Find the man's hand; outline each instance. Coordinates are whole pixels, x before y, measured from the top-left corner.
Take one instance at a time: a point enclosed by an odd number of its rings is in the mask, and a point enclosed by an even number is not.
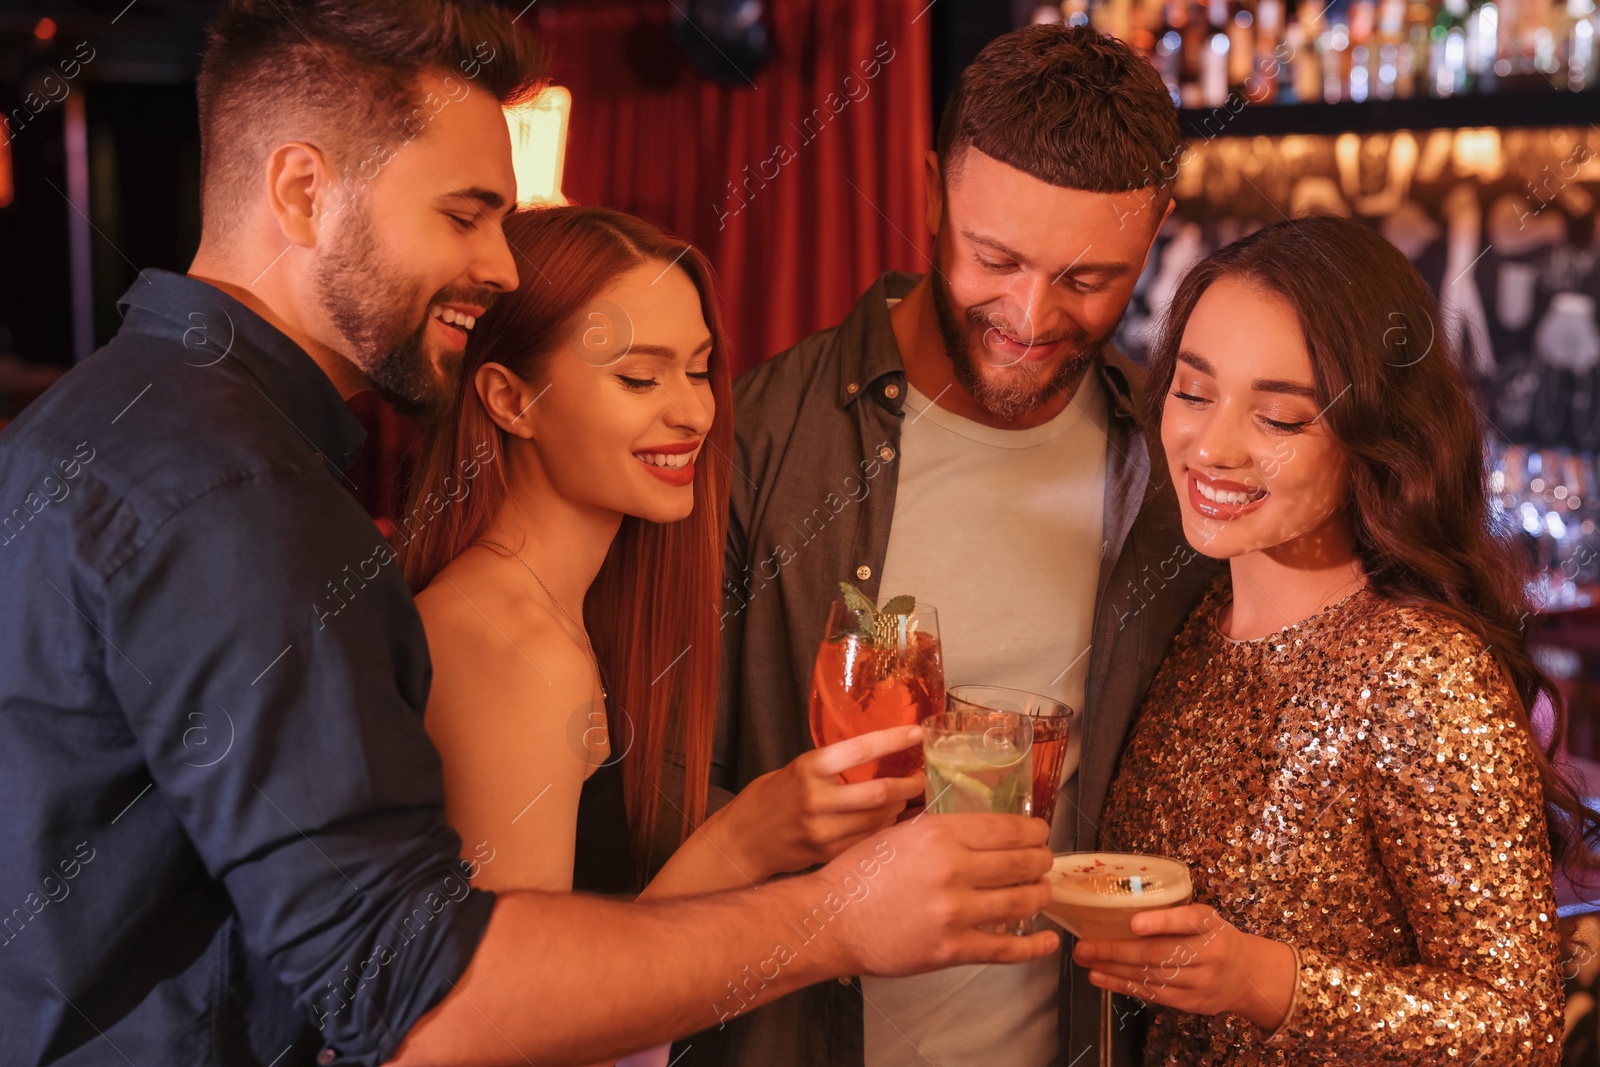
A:
[[[840,782],[840,772],[921,743],[921,729],[914,725],[875,731],[804,753],[784,767],[756,778],[703,827],[725,854],[755,882],[776,874],[802,870],[831,859],[868,836],[889,827],[911,799],[924,793],[924,778],[921,772],[902,778],[883,778],[849,784]]]
[[[999,814],[927,814],[864,839],[812,877],[825,895],[809,915],[815,920],[828,916],[858,974],[904,975],[975,962],[1020,962],[1044,956],[1058,948],[1059,936],[1049,931],[1023,936],[985,932],[981,927],[1012,926],[1039,913],[1051,897],[1044,875],[1053,860],[1046,844],[1049,829],[1042,820]]]

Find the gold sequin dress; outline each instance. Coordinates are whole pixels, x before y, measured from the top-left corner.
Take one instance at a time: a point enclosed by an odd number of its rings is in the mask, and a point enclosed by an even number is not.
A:
[[[1217,626],[1231,590],[1224,574],[1202,599],[1171,648],[1145,700],[1114,780],[1101,824],[1103,848],[1180,857],[1192,870],[1196,898],[1246,932],[1294,944],[1299,964],[1293,1007],[1273,1034],[1236,1015],[1199,1016],[1157,1007],[1146,1050],[1146,1064],[1443,1064],[1482,1067],[1559,1064],[1563,1003],[1547,830],[1530,740],[1505,710],[1514,699],[1504,674],[1481,640],[1441,611],[1393,605],[1365,589],[1293,627],[1259,640],[1231,641]]]

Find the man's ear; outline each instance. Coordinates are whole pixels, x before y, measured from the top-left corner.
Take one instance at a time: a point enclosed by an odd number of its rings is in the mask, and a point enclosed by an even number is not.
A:
[[[532,386],[502,364],[487,361],[479,367],[474,376],[474,386],[489,417],[496,425],[506,432],[525,439],[533,440],[538,416],[534,403],[539,395]]]
[[[938,153],[931,150],[925,156],[925,224],[930,235],[937,238],[943,211],[944,188]]]
[[[1169,195],[1168,203],[1156,228],[1158,232],[1174,212],[1176,204],[1175,197]]]
[[[284,239],[294,245],[308,248],[315,247],[323,213],[327,208],[321,191],[331,179],[331,170],[321,150],[305,142],[290,142],[278,146],[268,156],[265,179],[269,210]]]
[[[1146,266],[1156,238],[1167,221],[1174,212],[1176,204],[1175,197],[1169,196],[1168,202],[1164,211],[1150,234],[1150,241],[1146,248],[1145,256],[1135,276],[1142,275]]]

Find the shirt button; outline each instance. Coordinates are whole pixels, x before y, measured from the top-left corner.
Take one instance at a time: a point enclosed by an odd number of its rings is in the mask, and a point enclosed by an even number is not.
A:
[[[886,386],[884,390],[884,395],[890,399],[894,399],[899,396],[900,390],[899,385],[891,383]]]
[[[866,565],[860,565],[856,570],[856,577],[860,580],[866,580],[870,578],[872,573],[871,568]]]
[[[879,451],[880,458],[885,461],[889,461],[894,458],[895,452],[892,447],[885,445]]]
[[[333,1048],[329,1047],[321,1050],[317,1057],[317,1061],[322,1067],[326,1067],[334,1062],[338,1056],[337,1051]]]
[[[847,385],[846,390],[849,395],[854,395],[858,392],[860,387],[858,383],[852,382]]]

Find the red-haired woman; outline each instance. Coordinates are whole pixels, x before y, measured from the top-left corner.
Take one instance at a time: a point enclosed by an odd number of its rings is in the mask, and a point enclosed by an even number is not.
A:
[[[1080,941],[1075,956],[1095,984],[1157,1004],[1146,1064],[1556,1064],[1560,1059],[1562,994],[1551,861],[1582,854],[1595,825],[1541,748],[1528,714],[1542,694],[1560,700],[1530,655],[1523,627],[1525,558],[1495,527],[1486,494],[1481,428],[1432,294],[1407,259],[1369,228],[1347,220],[1316,216],[1271,226],[1219,251],[1190,271],[1175,294],[1152,366],[1149,395],[1191,545],[1229,564],[1170,648],[1131,734],[1101,821],[1105,846],[1172,855],[1189,863],[1197,904],[1139,916],[1132,941]]]
[[[921,775],[841,786],[837,772],[912,743],[914,728],[884,731],[811,752],[751,785],[703,824],[716,702],[722,564],[732,445],[729,355],[708,263],[699,252],[627,214],[574,206],[515,213],[503,225],[522,283],[474,323],[448,313],[471,333],[454,410],[425,436],[405,524],[404,566],[427,631],[434,672],[425,724],[443,759],[447,815],[480,868],[474,883],[489,888],[638,892],[659,826],[683,843],[644,892],[662,896],[744,886],[825,860],[893,819],[922,788]]]

